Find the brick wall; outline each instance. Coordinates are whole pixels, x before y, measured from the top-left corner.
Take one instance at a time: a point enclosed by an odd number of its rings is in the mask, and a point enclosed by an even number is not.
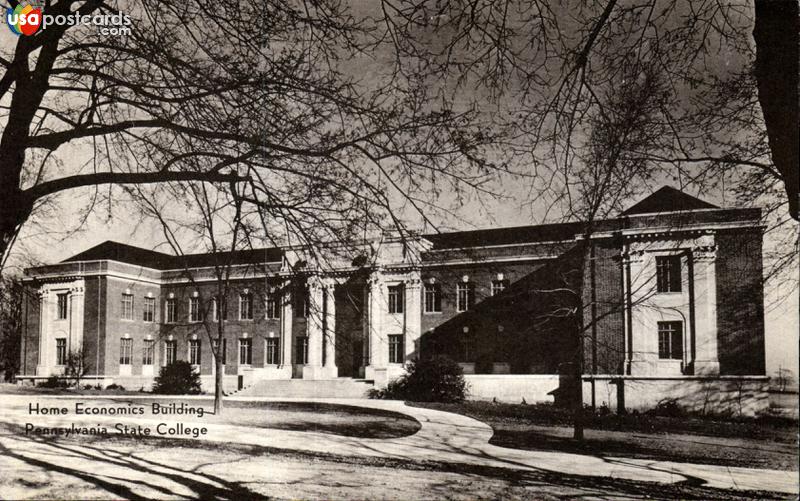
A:
[[[593,241],[584,265],[583,297],[584,345],[584,373],[605,374],[622,374],[625,354],[624,325],[624,304],[622,264],[620,258],[620,244],[612,239]]]
[[[115,278],[108,278],[102,282],[98,293],[105,298],[105,302],[101,301],[101,307],[106,321],[101,323],[101,333],[105,332],[104,348],[101,354],[102,370],[104,374],[113,376],[119,374],[120,368],[120,346],[123,336],[128,335],[132,341],[131,375],[140,375],[142,370],[142,352],[145,338],[148,334],[154,339],[158,339],[159,329],[158,318],[160,313],[159,296],[159,286],[150,283],[131,280],[123,280]],[[149,292],[154,296],[156,303],[156,317],[154,322],[143,322],[143,309],[144,299]],[[128,289],[134,298],[133,320],[122,320],[122,294]],[[160,354],[156,349],[156,362]]]
[[[514,265],[479,264],[462,268],[448,268],[439,275],[444,291],[453,288],[450,297],[443,298],[443,312],[433,332],[423,330],[423,355],[430,353],[444,354],[458,361],[475,363],[475,373],[491,372],[493,362],[509,362],[511,373],[557,373],[559,366],[571,360],[574,354],[576,318],[568,313],[574,309],[576,296],[571,290],[576,290],[580,259],[572,250],[557,259]],[[455,313],[455,285],[463,274],[470,274],[470,280],[476,283],[476,304],[469,312]],[[511,282],[503,293],[490,298],[491,281],[499,271]],[[464,360],[463,343],[465,326],[473,342],[471,360]],[[423,315],[423,328],[429,330],[433,323]]]
[[[24,289],[23,318],[23,322],[22,345],[20,351],[21,362],[20,367],[20,375],[35,375],[38,361],[39,351],[40,302],[37,293],[39,288],[26,285]]]
[[[716,236],[717,250],[716,270],[717,274],[717,321],[720,370],[722,375],[765,375],[763,280],[762,275],[762,239],[760,230],[738,231],[719,231]]]

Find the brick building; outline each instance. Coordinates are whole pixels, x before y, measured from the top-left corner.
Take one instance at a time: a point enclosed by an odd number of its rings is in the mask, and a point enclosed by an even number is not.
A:
[[[191,361],[210,385],[214,367],[209,332],[215,337],[218,321],[225,324],[223,351],[226,388],[246,387],[263,380],[363,378],[381,385],[402,373],[404,362],[420,356],[444,354],[461,362],[476,397],[508,399],[547,400],[576,362],[581,364],[586,403],[632,408],[652,406],[666,399],[678,400],[687,406],[753,412],[764,405],[765,371],[760,210],[754,209],[722,209],[666,186],[613,219],[607,220],[424,235],[403,242],[387,238],[364,244],[359,255],[343,256],[327,248],[327,266],[314,268],[307,249],[292,247],[213,254],[174,256],[108,241],[57,264],[27,269],[25,281],[28,287],[20,380],[61,375],[68,353],[81,349],[91,379],[147,388],[159,367],[175,359]],[[228,288],[221,289],[214,270],[223,265],[232,272]]]

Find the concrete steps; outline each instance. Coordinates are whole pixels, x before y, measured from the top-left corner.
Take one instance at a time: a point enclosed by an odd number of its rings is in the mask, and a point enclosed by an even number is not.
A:
[[[284,380],[260,380],[236,393],[237,397],[309,398],[366,398],[367,391],[374,387],[374,382],[369,380],[346,378],[340,378],[331,380],[304,380],[300,379]]]

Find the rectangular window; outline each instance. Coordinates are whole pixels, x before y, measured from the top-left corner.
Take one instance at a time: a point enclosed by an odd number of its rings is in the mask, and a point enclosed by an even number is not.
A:
[[[134,318],[133,314],[134,304],[134,298],[132,294],[122,294],[122,314],[121,318],[124,320],[133,320]]]
[[[389,345],[389,363],[403,363],[404,359],[404,348],[403,335],[388,335]]]
[[[190,322],[201,322],[200,306],[200,302],[198,297],[192,297],[189,301],[189,307],[190,319],[189,317]]]
[[[165,365],[173,364],[176,360],[177,350],[177,341],[173,340],[168,340],[170,341],[165,341]]]
[[[154,352],[155,340],[144,340],[143,348],[142,363],[144,365],[153,365],[154,359]]]
[[[280,318],[281,302],[281,297],[280,292],[275,291],[268,293],[266,303],[266,319],[276,319]]]
[[[63,320],[67,318],[68,306],[68,293],[61,293],[57,295],[57,320]]]
[[[227,340],[225,339],[222,340],[222,350],[220,354],[218,348],[219,344],[218,340],[214,339],[213,342],[214,352],[217,354],[213,355],[216,357],[219,353],[222,359],[221,361],[224,366],[227,362]]]
[[[424,289],[424,313],[438,313],[442,311],[441,304],[441,288],[440,284],[425,284]]]
[[[130,365],[132,357],[132,339],[128,338],[120,338],[120,365]]]
[[[252,361],[252,339],[239,339],[239,365],[251,365]]]
[[[473,302],[473,288],[471,283],[459,283],[457,286],[457,312],[463,312],[467,311],[472,308]]]
[[[201,341],[193,339],[194,340],[189,340],[189,360],[190,364],[195,365],[201,365]]]
[[[295,340],[296,341],[295,348],[295,364],[308,364],[308,337],[296,337]]]
[[[280,343],[278,338],[267,338],[266,341],[265,352],[266,350],[266,364],[271,365],[277,365],[280,359],[279,354]]]
[[[145,297],[143,305],[143,322],[154,322],[155,312],[155,298],[149,297]]]
[[[394,314],[403,313],[404,309],[404,289],[403,285],[388,286],[388,309],[390,314]]]
[[[669,322],[658,322],[659,359],[668,359],[683,360],[683,335],[682,322],[678,321],[673,321]]]
[[[249,293],[241,294],[239,299],[240,313],[240,320],[253,320],[253,296]]]
[[[220,302],[218,297],[212,298],[212,302],[213,318],[215,322],[219,322],[220,318],[220,312],[222,309],[222,318],[225,322],[228,318],[227,311],[227,305],[225,301]]]
[[[65,365],[66,361],[66,338],[56,338],[56,365]]]
[[[491,286],[491,295],[494,296],[499,294],[505,290],[508,284],[508,280],[493,280]]]
[[[177,319],[176,300],[171,298],[166,300],[166,323],[176,323]]]
[[[657,292],[681,292],[681,257],[678,255],[671,256],[656,256],[656,263],[657,287]]]

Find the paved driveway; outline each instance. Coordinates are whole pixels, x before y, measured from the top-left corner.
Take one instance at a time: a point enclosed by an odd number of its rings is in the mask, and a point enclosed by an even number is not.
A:
[[[790,494],[798,494],[797,472],[742,468],[574,454],[560,452],[530,451],[502,448],[488,444],[493,432],[488,425],[464,416],[424,408],[410,407],[396,401],[312,399],[317,402],[385,409],[412,416],[423,425],[415,435],[391,439],[368,439],[333,435],[324,433],[291,431],[205,423],[196,418],[188,419],[208,428],[209,433],[203,440],[215,442],[247,444],[266,448],[352,456],[360,456],[466,464],[513,470],[532,470],[590,477],[606,477],[636,481],[664,483],[680,483],[722,489],[745,490],[764,490]],[[52,399],[64,400],[68,397],[26,396],[1,396],[2,413],[0,420],[7,425],[22,425],[31,419],[27,412],[27,401],[47,402]],[[37,426],[69,425],[73,422],[85,421],[89,425],[123,422],[142,423],[177,422],[177,420],[153,420],[98,416],[70,416],[36,417]],[[30,441],[17,441],[14,436],[2,436],[2,447],[11,452],[30,446]],[[273,401],[287,401],[292,399],[231,398],[228,400]],[[118,398],[129,400],[137,398],[126,396]]]

